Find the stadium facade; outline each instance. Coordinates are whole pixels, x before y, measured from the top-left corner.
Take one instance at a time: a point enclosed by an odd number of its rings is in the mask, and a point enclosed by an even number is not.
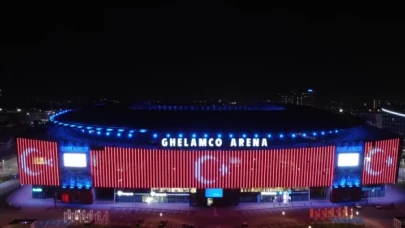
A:
[[[107,104],[82,109],[62,111],[52,116],[46,137],[24,137],[17,139],[19,163],[19,174],[22,184],[32,184],[33,198],[49,198],[56,197],[65,203],[91,203],[99,199],[110,199],[117,202],[174,203],[179,202],[194,205],[236,205],[240,202],[285,202],[306,201],[318,197],[328,198],[331,202],[357,201],[363,198],[385,196],[385,183],[395,183],[397,175],[400,141],[399,137],[365,125],[350,117],[328,113],[308,107],[269,105],[226,106],[204,105],[171,106],[159,105],[141,105],[133,106]]]

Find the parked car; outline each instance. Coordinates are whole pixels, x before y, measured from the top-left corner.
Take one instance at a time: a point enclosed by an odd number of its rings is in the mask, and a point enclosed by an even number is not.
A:
[[[354,209],[355,208],[359,210],[363,209],[362,208],[362,207],[359,203],[355,203],[354,205]]]
[[[383,207],[379,204],[375,204],[375,202],[372,206],[378,210],[381,210],[382,208]]]

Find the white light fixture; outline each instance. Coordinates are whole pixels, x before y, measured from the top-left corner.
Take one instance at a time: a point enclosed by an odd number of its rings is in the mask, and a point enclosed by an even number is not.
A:
[[[405,117],[405,114],[400,113],[389,110],[382,108],[382,111],[390,114],[402,117]]]
[[[117,195],[120,196],[133,196],[134,194],[135,193],[129,192],[127,192],[117,191]]]

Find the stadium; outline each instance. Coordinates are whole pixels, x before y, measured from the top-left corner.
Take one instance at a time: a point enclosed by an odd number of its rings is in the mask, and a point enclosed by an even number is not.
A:
[[[237,205],[242,202],[273,203],[295,202],[321,198],[333,202],[358,201],[364,198],[380,197],[385,195],[385,183],[396,183],[400,142],[399,137],[364,124],[361,120],[348,116],[330,113],[310,107],[272,104],[248,105],[173,105],[151,104],[134,105],[120,104],[104,104],[79,109],[62,111],[50,117],[51,124],[43,136],[25,136],[17,139],[19,175],[22,184],[32,185],[33,198],[58,198],[64,203],[75,203],[90,204],[98,200],[112,200],[116,202],[173,203],[188,203],[193,206]]]

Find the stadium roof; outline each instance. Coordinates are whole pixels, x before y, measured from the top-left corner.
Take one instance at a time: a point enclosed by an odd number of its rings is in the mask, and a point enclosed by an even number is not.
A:
[[[138,105],[116,104],[104,104],[71,111],[55,116],[55,120],[59,121],[65,124],[80,125],[107,128],[105,127],[131,129],[170,130],[203,130],[236,131],[268,131],[281,132],[286,131],[293,132],[319,130],[323,130],[346,129],[362,125],[364,122],[352,116],[335,114],[309,107],[299,106],[261,105],[235,106],[237,105]]]

